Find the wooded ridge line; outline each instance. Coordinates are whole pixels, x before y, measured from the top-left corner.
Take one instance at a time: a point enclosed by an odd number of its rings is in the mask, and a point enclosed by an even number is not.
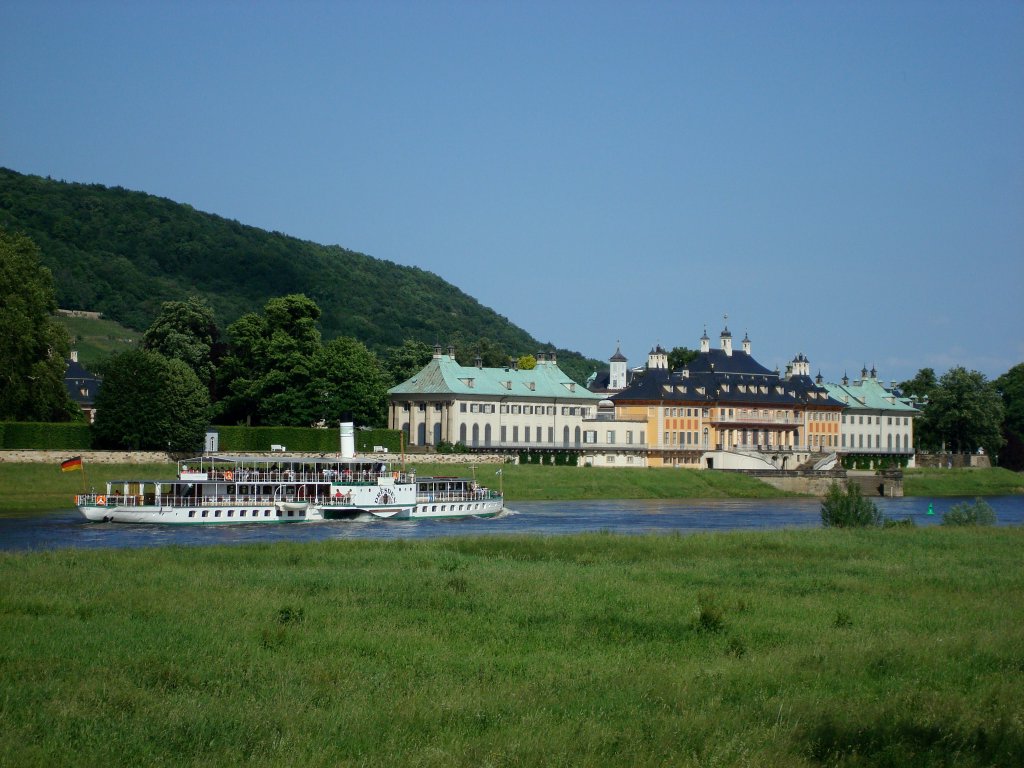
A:
[[[530,354],[548,346],[434,273],[382,260],[335,245],[323,245],[249,226],[163,198],[118,187],[59,181],[0,168],[0,226],[30,236],[40,248],[42,261],[53,272],[58,303],[64,309],[94,311],[139,331],[149,327],[164,302],[194,295],[207,299],[221,328],[275,296],[299,292],[312,298],[322,310],[320,323],[325,339],[349,335],[376,351],[400,345],[407,339],[444,344],[486,339],[513,355]],[[581,381],[600,364],[573,351],[557,349],[560,365],[571,376]]]

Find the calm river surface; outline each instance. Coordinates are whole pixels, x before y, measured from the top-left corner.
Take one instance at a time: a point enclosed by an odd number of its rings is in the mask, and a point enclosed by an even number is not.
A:
[[[820,527],[820,501],[813,499],[786,499],[778,500],[642,500],[546,502],[511,502],[509,511],[492,520],[334,521],[272,525],[262,524],[210,526],[136,525],[86,522],[72,509],[49,514],[0,519],[0,550],[26,550],[74,547],[83,548],[213,545],[355,539],[409,539],[447,536],[525,534],[557,535],[601,531],[632,534]],[[938,524],[942,513],[963,499],[914,497],[898,499],[874,499],[883,514],[896,519],[911,518],[920,526]],[[986,497],[996,514],[1000,525],[1024,525],[1024,496]],[[934,515],[928,516],[929,503],[933,503]]]

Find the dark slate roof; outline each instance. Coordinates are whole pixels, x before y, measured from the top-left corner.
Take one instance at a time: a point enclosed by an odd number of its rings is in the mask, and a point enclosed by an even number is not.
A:
[[[761,365],[745,352],[734,352],[731,356],[719,349],[699,354],[684,370],[649,369],[635,376],[628,387],[610,398],[620,404],[632,401],[673,401],[695,403],[716,403],[759,404],[791,407],[808,405],[841,408],[843,404],[830,396],[826,388],[817,385],[809,376],[798,376],[785,379]]]
[[[749,375],[768,375],[772,376],[777,375],[760,364],[750,355],[742,351],[734,351],[732,355],[727,355],[723,349],[713,349],[706,352],[701,353],[687,366],[691,374],[705,372],[744,374]]]
[[[621,353],[620,348],[617,348],[615,354],[610,358],[610,362],[626,362],[627,358]]]

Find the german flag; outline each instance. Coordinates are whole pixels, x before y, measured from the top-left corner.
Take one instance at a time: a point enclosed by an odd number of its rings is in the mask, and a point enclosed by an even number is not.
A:
[[[61,471],[64,472],[79,470],[83,470],[83,465],[81,456],[77,456],[61,462]]]

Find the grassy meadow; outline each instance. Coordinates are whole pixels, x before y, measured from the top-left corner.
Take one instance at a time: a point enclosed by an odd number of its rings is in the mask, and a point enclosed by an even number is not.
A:
[[[950,469],[928,468],[906,469],[904,475],[904,489],[906,495],[925,496],[991,496],[1020,494],[1024,493],[1024,474],[1003,468],[962,468]]]
[[[57,319],[67,328],[72,344],[72,348],[78,350],[80,362],[91,371],[95,365],[110,355],[137,346],[142,337],[142,333],[122,325],[113,320],[56,315]]]
[[[1024,763],[1024,570],[1020,566],[1024,529],[951,529],[937,528],[866,531],[814,530],[657,537],[582,536],[329,542],[248,546],[0,553],[0,766],[238,765],[327,766],[1006,766]]]
[[[58,464],[29,463],[0,463],[0,516],[45,512],[61,509],[73,509],[74,497],[90,487],[104,488],[107,480],[140,478],[153,479],[173,479],[176,472],[176,464],[90,464],[87,454],[85,471],[61,472]]]

